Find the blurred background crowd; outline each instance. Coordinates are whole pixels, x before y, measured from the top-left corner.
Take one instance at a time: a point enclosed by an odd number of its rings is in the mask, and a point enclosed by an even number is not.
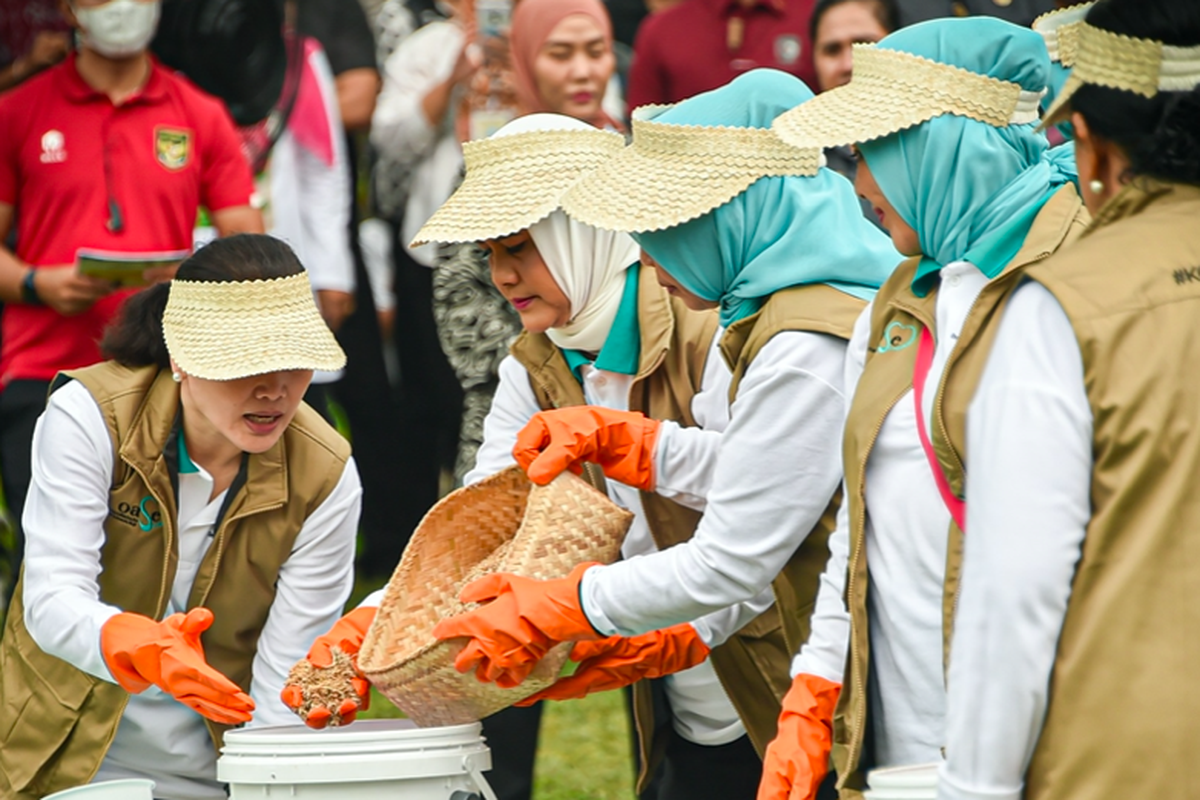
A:
[[[20,515],[29,478],[32,431],[54,373],[101,360],[95,340],[129,290],[81,274],[72,254],[83,248],[172,251],[234,232],[264,230],[289,241],[308,269],[322,314],[349,356],[345,371],[318,376],[307,399],[351,438],[364,487],[358,576],[367,587],[386,580],[423,513],[471,469],[503,356],[521,328],[515,312],[492,287],[484,254],[476,245],[408,247],[413,235],[457,187],[463,170],[461,142],[487,136],[515,116],[548,110],[624,133],[637,106],[670,103],[722,85],[754,67],[772,67],[794,74],[820,92],[850,81],[852,43],[877,41],[898,27],[940,16],[993,15],[1025,26],[1065,0],[516,0],[100,0],[0,0],[0,299],[0,473],[9,516],[0,559],[0,595],[10,593],[21,560]],[[73,128],[12,123],[55,111],[71,110]],[[195,170],[188,193],[171,189],[144,156],[173,176]],[[840,148],[827,153],[831,166],[853,178],[854,156]],[[156,71],[182,74],[204,94],[158,79]],[[93,38],[88,59],[75,51],[81,27]],[[520,757],[497,758],[520,774]],[[53,168],[72,175],[69,181],[46,177]],[[106,232],[98,242],[88,226],[102,223]],[[197,121],[192,129],[177,122],[180,113]],[[519,786],[501,796],[529,796]]]

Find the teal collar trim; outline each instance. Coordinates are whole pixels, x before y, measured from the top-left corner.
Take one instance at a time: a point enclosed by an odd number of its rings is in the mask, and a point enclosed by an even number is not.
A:
[[[178,430],[177,436],[179,463],[179,467],[178,471],[180,475],[187,474],[197,474],[200,470],[191,459],[187,451],[182,423]]]
[[[1021,249],[1037,216],[1056,190],[1052,189],[1037,202],[1029,206],[1006,223],[983,237],[961,259],[973,264],[990,279],[996,278],[1016,256]],[[912,292],[919,297],[926,297],[936,283],[942,265],[930,258],[922,257],[912,281]]]
[[[595,368],[627,375],[637,375],[640,358],[640,326],[638,315],[639,270],[636,264],[626,270],[626,281],[618,310],[609,333],[594,363]],[[563,355],[574,376],[582,384],[582,366],[594,364],[581,350],[563,349]]]

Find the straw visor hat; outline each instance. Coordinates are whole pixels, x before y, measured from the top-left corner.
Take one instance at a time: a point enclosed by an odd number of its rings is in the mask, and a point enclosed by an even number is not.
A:
[[[346,356],[317,310],[307,272],[263,280],[223,282],[172,280],[163,320],[163,334],[170,356],[186,374],[209,380],[230,380],[282,370],[338,370],[345,366]]]
[[[1163,91],[1186,92],[1200,85],[1200,46],[1183,47],[1167,45],[1155,40],[1130,37],[1105,30],[1082,22],[1073,33],[1073,64],[1063,64],[1072,67],[1072,72],[1055,102],[1047,112],[1045,124],[1056,124],[1070,115],[1070,99],[1083,84],[1091,84],[1135,93],[1150,99]]]
[[[1064,8],[1042,14],[1033,23],[1031,27],[1043,37],[1051,60],[1067,68],[1074,66],[1078,45],[1079,32],[1083,22],[1095,2],[1089,2],[1081,5]]]
[[[1036,122],[1041,92],[1026,91],[1019,85],[919,56],[874,45],[856,44],[853,51],[854,69],[850,83],[822,93],[778,117],[773,124],[773,130],[785,141],[797,147],[831,147],[871,141],[915,126],[942,115],[951,114],[969,118],[998,127]]]
[[[431,242],[452,243],[475,242],[504,237],[525,229],[559,209],[563,194],[583,175],[600,165],[622,149],[624,142],[622,135],[572,120],[554,119],[558,115],[538,114],[521,118],[508,125],[518,132],[506,133],[505,129],[486,139],[468,142],[462,146],[466,172],[463,183],[418,232],[411,245],[417,247]],[[566,121],[579,126],[562,127]]]
[[[644,106],[636,110],[632,124],[632,143],[609,161],[575,185],[563,199],[563,209],[573,218],[602,229],[637,233],[672,228],[722,206],[764,177],[813,176],[824,163],[823,153],[817,148],[795,148],[783,142],[770,129],[749,127],[684,125],[654,121],[671,106]]]

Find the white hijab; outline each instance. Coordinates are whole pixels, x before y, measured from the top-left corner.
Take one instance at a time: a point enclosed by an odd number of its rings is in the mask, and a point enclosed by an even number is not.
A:
[[[570,318],[563,327],[549,329],[545,334],[560,348],[596,352],[602,348],[609,334],[623,295],[627,268],[639,260],[639,247],[628,234],[601,230],[569,218],[562,210],[556,210],[551,215],[529,227],[530,235],[556,283],[566,296],[570,305]],[[575,129],[591,129],[590,125],[574,118],[555,114],[532,114],[512,121],[495,133],[495,137],[531,131]]]

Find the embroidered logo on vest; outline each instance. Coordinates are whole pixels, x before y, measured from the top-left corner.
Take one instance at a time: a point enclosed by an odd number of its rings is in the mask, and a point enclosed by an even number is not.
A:
[[[906,349],[916,341],[917,335],[917,330],[915,326],[893,321],[886,327],[883,339],[878,347],[877,352],[882,353]]]
[[[131,527],[135,526],[146,533],[163,526],[161,513],[153,496],[147,495],[137,505],[122,501],[114,508],[110,509],[110,514],[117,519]]]

